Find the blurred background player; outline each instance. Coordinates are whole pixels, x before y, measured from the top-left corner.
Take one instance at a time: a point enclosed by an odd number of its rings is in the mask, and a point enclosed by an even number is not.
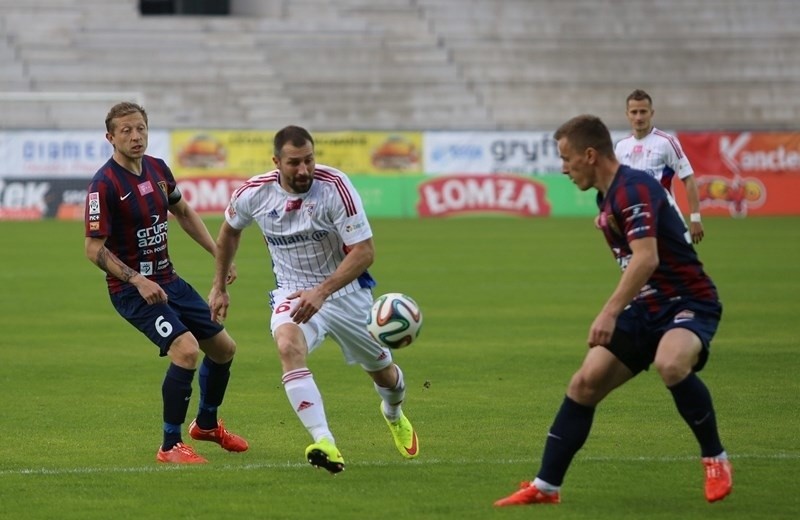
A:
[[[400,407],[406,395],[402,370],[393,361],[391,351],[377,343],[367,332],[366,322],[373,300],[371,288],[376,284],[366,269],[373,263],[375,255],[371,229],[359,195],[346,175],[335,169],[315,163],[313,138],[304,128],[288,125],[274,136],[274,170],[250,179],[233,194],[217,239],[216,273],[209,300],[213,318],[223,320],[230,304],[224,276],[232,264],[243,229],[255,221],[261,229],[271,256],[277,288],[269,294],[272,310],[271,329],[281,360],[283,385],[290,404],[314,441],[304,452],[310,464],[336,474],[344,469],[344,461],[328,425],[321,394],[307,365],[307,356],[329,335],[340,347],[348,364],[358,363],[373,380],[375,389],[382,399],[381,412],[389,427],[398,450],[404,458],[416,458],[419,448],[417,435]]]
[[[706,273],[692,246],[685,223],[673,201],[659,183],[644,172],[621,166],[615,157],[610,134],[604,123],[595,116],[578,116],[563,124],[555,133],[563,171],[581,191],[596,188],[602,233],[623,272],[617,286],[591,325],[587,341],[589,348],[582,365],[570,381],[564,399],[547,436],[540,468],[534,482],[524,482],[517,492],[495,502],[496,506],[559,503],[562,482],[572,460],[589,435],[596,407],[608,394],[653,364],[672,396],[679,413],[696,437],[705,471],[705,495],[709,503],[723,499],[732,490],[732,468],[720,440],[710,392],[697,375],[708,359],[710,342],[716,331],[722,311],[716,287]]]
[[[182,441],[181,427],[186,417],[200,350],[205,353],[200,369],[200,402],[197,416],[188,429],[193,439],[216,442],[229,451],[239,452],[247,450],[248,444],[244,439],[227,431],[217,416],[217,408],[221,405],[230,377],[230,368],[235,352],[235,343],[221,325],[212,321],[209,307],[199,294],[175,272],[168,251],[168,211],[192,239],[214,256],[216,247],[203,221],[182,197],[172,173],[163,160],[145,155],[148,143],[148,119],[143,108],[133,103],[122,102],[112,107],[106,118],[106,137],[113,147],[113,155],[95,174],[89,186],[85,215],[85,250],[87,258],[105,272],[111,301],[118,313],[159,347],[160,355],[169,357],[171,362],[162,385],[164,431],[162,444],[157,453],[157,461],[169,463],[203,463],[207,461]],[[226,276],[226,284],[234,281],[236,271],[232,268]]]
[[[693,244],[699,243],[704,238],[704,231],[701,219],[699,194],[694,172],[677,138],[658,129],[653,126],[654,109],[651,96],[643,90],[636,89],[626,98],[626,115],[632,130],[632,135],[620,140],[615,147],[615,154],[619,162],[635,169],[645,171],[661,183],[664,188],[672,194],[672,181],[676,175],[684,184],[690,210],[689,227]]]

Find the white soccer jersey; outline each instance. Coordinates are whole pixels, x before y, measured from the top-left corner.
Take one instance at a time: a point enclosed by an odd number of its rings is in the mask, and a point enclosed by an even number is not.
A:
[[[348,247],[372,237],[372,232],[359,195],[346,175],[331,167],[316,165],[312,186],[307,193],[297,194],[287,192],[279,184],[279,172],[275,170],[249,179],[233,195],[225,214],[226,221],[235,229],[243,229],[255,221],[261,230],[270,252],[277,288],[294,290],[311,288],[319,284],[333,273],[345,257]],[[332,294],[331,299],[375,284],[366,271],[359,278]]]
[[[675,174],[681,179],[693,174],[693,170],[676,137],[657,129],[653,127],[650,133],[643,138],[638,140],[633,134],[621,140],[615,145],[615,154],[619,162],[633,168],[645,171],[656,179],[670,192]]]

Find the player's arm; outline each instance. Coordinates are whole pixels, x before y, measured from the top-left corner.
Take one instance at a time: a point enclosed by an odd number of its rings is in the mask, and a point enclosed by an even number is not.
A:
[[[645,237],[634,240],[630,243],[632,255],[615,289],[593,322],[589,332],[588,343],[590,347],[608,344],[612,336],[618,316],[642,289],[653,274],[659,263],[656,237]]]
[[[693,244],[699,243],[704,237],[704,231],[700,216],[700,206],[699,191],[696,180],[693,174],[682,179],[687,195],[688,202],[690,210],[690,220],[689,227]]]
[[[217,249],[216,244],[204,222],[196,211],[182,198],[181,198],[169,206],[169,210],[175,217],[182,229],[196,242],[213,256],[216,257]],[[232,283],[236,277],[236,272],[235,267],[232,263],[227,274],[227,283]]]
[[[233,266],[233,262],[240,243],[242,231],[231,226],[227,221],[223,221],[216,241],[215,272],[211,290],[208,299],[212,320],[222,322],[227,316],[227,311],[230,301],[227,289],[227,278]]]
[[[102,270],[124,282],[134,285],[148,304],[163,303],[167,302],[167,296],[163,289],[156,283],[148,279],[124,263],[105,246],[106,237],[85,237],[85,252],[88,259]]]
[[[320,284],[317,288],[324,296],[323,300],[336,291],[353,281],[371,266],[374,261],[375,254],[374,243],[372,237],[351,246],[343,261],[331,275]]]
[[[684,184],[690,211],[690,216],[689,229],[692,242],[696,244],[700,242],[704,236],[704,232],[701,220],[699,191],[693,169],[678,140],[675,137],[672,141],[673,146],[668,147],[668,157],[666,160],[667,164],[676,172],[678,172],[678,176]]]
[[[305,323],[319,310],[327,297],[351,282],[363,273],[373,263],[375,255],[374,243],[371,237],[348,247],[349,251],[342,262],[333,273],[320,284],[310,290],[298,291],[289,295],[290,299],[300,297],[300,301],[292,312],[291,316],[296,323]]]

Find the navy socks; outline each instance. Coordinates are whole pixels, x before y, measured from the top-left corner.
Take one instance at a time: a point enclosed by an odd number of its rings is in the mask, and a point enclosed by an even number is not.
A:
[[[554,486],[560,486],[574,456],[584,444],[591,429],[595,408],[582,405],[565,396],[565,397],[548,434],[542,459],[542,465],[536,477]]]
[[[183,368],[171,363],[166,373],[162,386],[164,433],[164,441],[162,445],[162,450],[167,451],[182,440],[181,435],[181,426],[185,421],[192,390],[192,382],[195,371]]]
[[[207,430],[212,429],[217,427],[217,409],[222,403],[230,377],[230,369],[232,360],[224,364],[218,364],[214,362],[207,356],[205,356],[199,370],[200,402],[196,421],[198,426],[202,429]]]
[[[700,445],[702,457],[713,457],[719,455],[724,450],[719,437],[714,408],[709,390],[696,374],[692,373],[681,382],[669,388],[679,412],[694,434]]]

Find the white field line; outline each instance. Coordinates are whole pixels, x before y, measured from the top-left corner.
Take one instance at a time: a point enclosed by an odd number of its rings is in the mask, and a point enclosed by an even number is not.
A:
[[[94,467],[72,468],[28,468],[0,470],[0,476],[41,475],[45,476],[56,475],[84,474],[149,473],[189,470],[195,468],[209,468],[215,471],[242,471],[268,469],[289,469],[308,468],[308,463],[292,462],[287,461],[282,463],[275,462],[255,463],[236,465],[226,464],[178,465],[160,464],[155,462],[151,465],[135,467]],[[528,463],[532,465],[538,464],[538,459],[499,459],[493,460],[461,459],[420,459],[411,461],[377,461],[348,463],[347,467],[375,467],[392,466],[400,464],[429,466],[466,465],[507,465]],[[697,456],[661,457],[657,456],[623,457],[601,456],[596,457],[589,456],[576,458],[576,462],[586,461],[609,462],[676,462],[698,460]],[[800,460],[800,453],[775,453],[771,454],[731,454],[732,461],[743,460]]]

